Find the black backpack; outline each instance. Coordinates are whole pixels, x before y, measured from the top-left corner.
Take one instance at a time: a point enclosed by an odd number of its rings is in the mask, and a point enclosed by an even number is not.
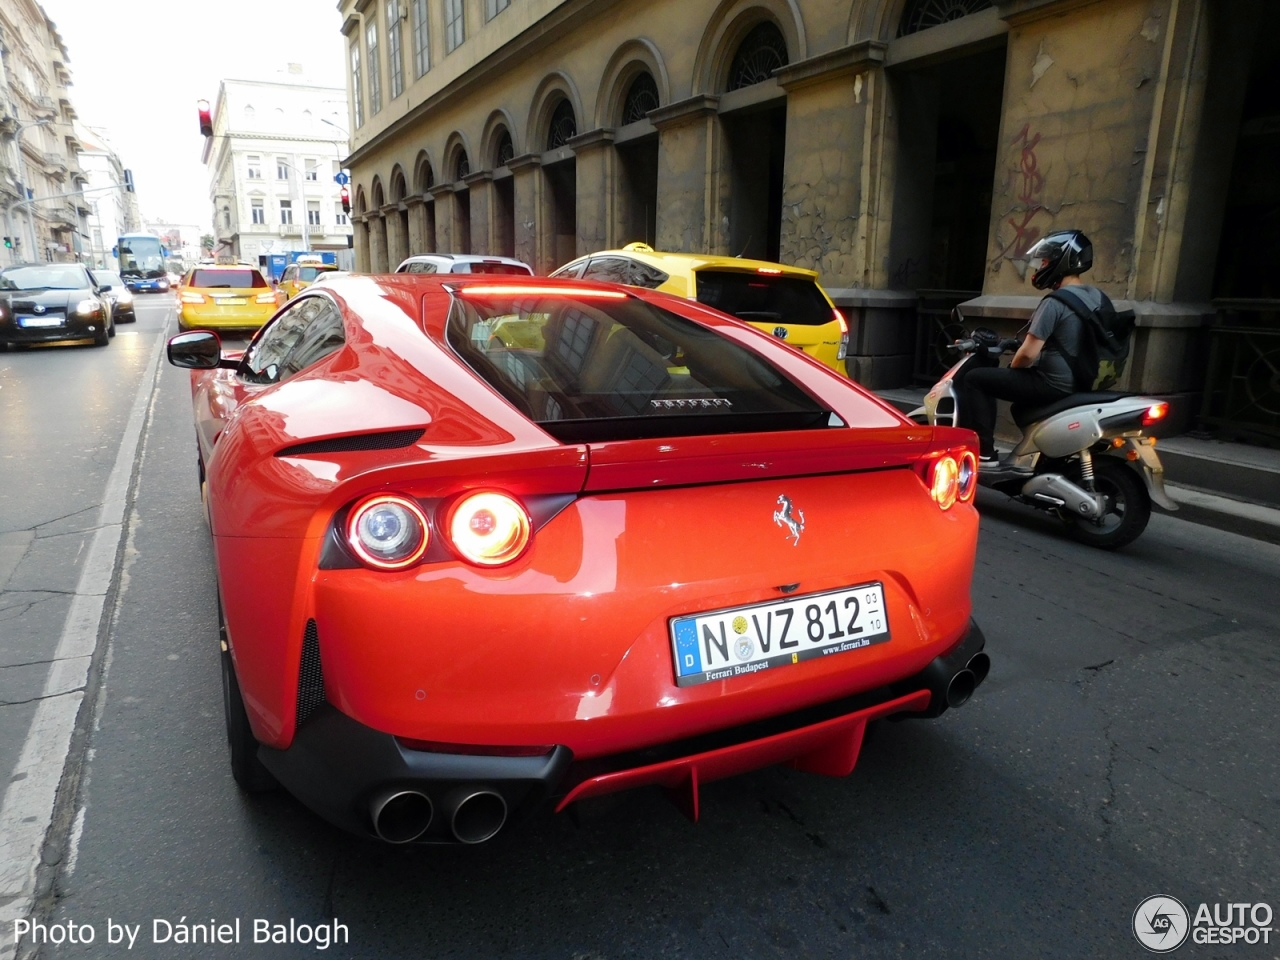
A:
[[[1047,296],[1068,307],[1081,321],[1080,354],[1074,356],[1065,350],[1060,342],[1056,344],[1073,371],[1076,391],[1105,390],[1114,385],[1123,373],[1130,349],[1130,344],[1135,326],[1135,316],[1133,310],[1117,311],[1107,295],[1101,292],[1101,304],[1097,310],[1091,310],[1077,297],[1063,289],[1057,289]]]

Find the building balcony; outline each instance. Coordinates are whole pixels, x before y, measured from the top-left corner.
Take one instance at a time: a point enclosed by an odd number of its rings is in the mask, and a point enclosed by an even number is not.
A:
[[[293,223],[295,224],[279,224],[279,236],[284,237],[301,237],[303,232],[303,228],[302,224]]]
[[[42,163],[45,173],[56,178],[63,179],[69,174],[69,166],[66,157],[59,153],[53,152],[46,152],[42,158]]]

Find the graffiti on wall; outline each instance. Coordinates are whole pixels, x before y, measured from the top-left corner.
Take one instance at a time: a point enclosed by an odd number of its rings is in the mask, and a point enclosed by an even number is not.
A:
[[[1045,180],[1039,166],[1039,160],[1036,149],[1041,140],[1041,134],[1032,130],[1028,122],[1009,143],[1017,152],[1017,159],[1014,171],[1014,177],[1017,184],[1016,205],[1006,223],[1013,231],[1012,236],[992,261],[992,268],[997,267],[1002,260],[1020,260],[1041,236],[1041,230],[1034,222],[1039,214],[1046,211],[1041,202]]]

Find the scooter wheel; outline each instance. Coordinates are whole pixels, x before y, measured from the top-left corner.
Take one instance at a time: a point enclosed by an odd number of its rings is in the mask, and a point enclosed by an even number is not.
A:
[[[1101,549],[1114,550],[1129,544],[1141,534],[1147,525],[1151,514],[1151,501],[1143,483],[1134,470],[1121,461],[1108,457],[1097,457],[1094,461],[1096,491],[1107,498],[1106,512],[1099,522],[1079,517],[1071,518],[1071,529],[1075,538],[1081,542]]]

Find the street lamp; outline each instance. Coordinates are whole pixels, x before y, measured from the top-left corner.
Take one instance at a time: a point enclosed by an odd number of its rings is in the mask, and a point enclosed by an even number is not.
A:
[[[18,170],[22,191],[25,195],[29,189],[27,182],[25,159],[22,154],[21,138],[24,131],[33,127],[44,126],[52,122],[51,118],[17,124],[10,138],[16,143],[18,162]],[[28,257],[33,257],[36,244],[34,228],[29,208],[25,216],[30,242],[28,250]],[[6,207],[6,228],[8,235],[12,236],[13,232],[10,211],[11,207]],[[26,195],[21,200],[29,199]]]

